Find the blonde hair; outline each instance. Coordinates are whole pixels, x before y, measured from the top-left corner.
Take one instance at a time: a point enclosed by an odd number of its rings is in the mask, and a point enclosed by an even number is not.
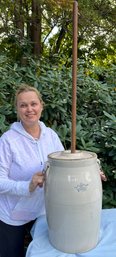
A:
[[[17,102],[18,96],[20,93],[32,91],[33,92],[35,92],[38,97],[38,98],[40,101],[43,107],[44,107],[45,104],[44,103],[42,99],[42,97],[40,93],[36,88],[29,85],[25,83],[22,83],[17,90],[15,96],[15,108],[17,106]]]

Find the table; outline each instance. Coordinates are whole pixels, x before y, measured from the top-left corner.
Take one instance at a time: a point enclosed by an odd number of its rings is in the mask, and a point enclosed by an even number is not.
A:
[[[48,237],[48,229],[47,225],[46,218],[45,216],[40,216],[42,217],[38,218],[31,231],[31,232],[33,239],[29,245],[27,249],[26,257],[116,257],[116,209],[104,209],[102,210],[101,221],[100,234],[99,241],[96,247],[93,249],[87,252],[79,254],[72,254],[64,253],[60,251],[55,249],[50,243]]]

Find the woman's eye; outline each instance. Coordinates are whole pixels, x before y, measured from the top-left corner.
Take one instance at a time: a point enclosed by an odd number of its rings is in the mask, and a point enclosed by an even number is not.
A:
[[[30,105],[35,106],[37,105],[37,103],[33,103]]]
[[[21,104],[20,107],[21,108],[25,108],[27,106],[25,104]]]

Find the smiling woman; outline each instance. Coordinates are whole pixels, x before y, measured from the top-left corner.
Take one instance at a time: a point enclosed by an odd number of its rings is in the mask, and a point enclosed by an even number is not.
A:
[[[44,105],[41,95],[35,88],[25,84],[22,84],[16,92],[15,104],[19,121],[13,123],[8,131],[3,134],[0,139],[0,211],[0,257],[24,257],[24,242],[26,229],[32,226],[37,217],[39,217],[45,213],[44,194],[44,189],[43,189],[45,177],[43,171],[44,169],[50,153],[64,150],[63,146],[57,134],[50,128],[46,127],[44,123],[40,121],[41,115]]]
[[[29,133],[35,138],[39,138],[40,132],[40,126],[38,126],[38,120],[40,119],[43,108],[44,103],[43,102],[40,93],[34,88],[32,88],[27,85],[23,85],[17,92],[16,97],[16,101],[15,99],[16,104],[17,114],[18,117],[21,121],[25,130]]]

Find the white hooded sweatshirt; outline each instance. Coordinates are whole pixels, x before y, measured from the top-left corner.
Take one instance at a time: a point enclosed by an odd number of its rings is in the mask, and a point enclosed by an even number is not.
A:
[[[15,225],[22,225],[32,220],[33,220],[41,215],[45,214],[44,193],[44,189],[37,187],[35,191],[31,193],[29,191],[29,184],[33,174],[39,171],[42,171],[50,153],[64,150],[63,146],[57,134],[50,128],[46,127],[44,123],[39,121],[41,129],[41,134],[39,139],[35,139],[29,134],[25,130],[20,122],[13,123],[9,130],[2,135],[0,139],[0,220],[8,224]]]

